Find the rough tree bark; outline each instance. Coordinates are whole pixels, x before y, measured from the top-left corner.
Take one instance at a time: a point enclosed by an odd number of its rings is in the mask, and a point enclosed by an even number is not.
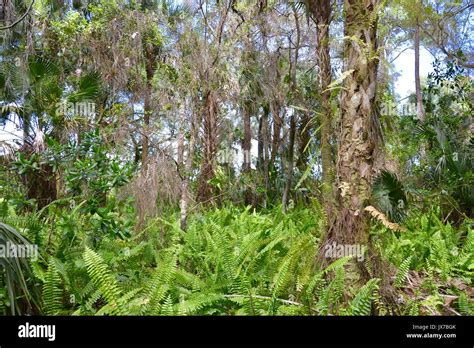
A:
[[[298,157],[296,165],[301,170],[299,171],[304,172],[306,168],[308,160],[308,151],[307,149],[311,139],[311,114],[307,111],[303,111],[299,124],[298,129],[299,144],[298,151]]]
[[[345,0],[345,35],[346,39],[344,51],[345,62],[344,71],[350,72],[344,83],[341,98],[341,128],[339,136],[339,148],[337,160],[337,175],[339,211],[328,232],[328,240],[341,244],[368,243],[368,218],[364,211],[365,206],[370,196],[373,170],[373,156],[376,145],[375,136],[372,132],[373,116],[372,109],[375,98],[378,61],[376,34],[377,18],[375,11],[379,0]]]
[[[198,191],[197,197],[199,202],[206,203],[210,203],[214,193],[214,187],[209,182],[210,179],[214,178],[215,172],[214,163],[217,150],[217,127],[218,107],[214,91],[207,91],[204,102],[204,111],[203,128],[204,132],[203,137],[203,150],[201,168],[201,173],[199,178]]]

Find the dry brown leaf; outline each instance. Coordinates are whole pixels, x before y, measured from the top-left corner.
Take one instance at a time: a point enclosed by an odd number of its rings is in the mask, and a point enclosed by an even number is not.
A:
[[[396,223],[390,222],[384,213],[381,212],[374,207],[372,206],[368,206],[363,209],[368,212],[369,212],[372,217],[376,219],[389,229],[398,232],[406,232],[407,230],[405,227],[401,226]]]

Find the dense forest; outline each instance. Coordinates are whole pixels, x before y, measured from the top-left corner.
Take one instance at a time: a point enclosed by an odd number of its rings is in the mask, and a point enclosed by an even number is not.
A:
[[[473,3],[467,0],[75,0],[1,0],[0,9],[0,315],[474,315],[474,271],[473,74]],[[398,88],[399,67],[415,71],[406,96]],[[399,60],[409,51],[412,59]]]

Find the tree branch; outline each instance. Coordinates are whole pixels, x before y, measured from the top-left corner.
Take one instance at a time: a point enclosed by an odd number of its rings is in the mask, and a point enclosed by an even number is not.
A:
[[[28,8],[24,14],[18,19],[11,24],[3,27],[0,27],[0,30],[7,30],[12,28],[22,21],[30,12],[35,1],[36,0],[32,0]]]

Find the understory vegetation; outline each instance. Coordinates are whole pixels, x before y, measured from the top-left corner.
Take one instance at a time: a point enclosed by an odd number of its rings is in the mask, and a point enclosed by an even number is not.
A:
[[[473,154],[472,3],[468,1],[363,0],[269,1],[208,0],[165,1],[79,0],[73,2],[4,0],[0,7],[0,315],[382,315],[474,315],[474,187]],[[413,47],[415,91],[402,92],[396,88],[402,54]],[[420,76],[420,48],[434,56],[428,76]],[[33,253],[27,257],[9,253],[20,245]]]
[[[181,230],[175,216],[150,220],[147,226],[133,237],[122,239],[107,234],[98,236],[91,216],[79,208],[66,213],[51,206],[46,223],[36,215],[4,217],[5,221],[18,228],[22,234],[48,252],[3,280],[10,281],[23,277],[27,287],[12,283],[0,294],[2,314],[23,310],[52,315],[270,315],[386,315],[393,314],[416,315],[454,314],[472,315],[474,311],[471,295],[474,272],[474,239],[468,223],[455,228],[441,220],[437,210],[416,214],[405,222],[405,232],[395,232],[376,222],[371,230],[375,245],[390,264],[390,281],[397,290],[397,306],[386,306],[379,293],[380,279],[374,277],[364,284],[359,283],[357,273],[350,265],[351,256],[342,257],[322,269],[318,269],[315,262],[324,224],[324,214],[318,204],[282,215],[280,206],[268,211],[255,212],[248,208],[225,207],[193,215],[186,232]],[[15,231],[2,224],[2,236],[13,236]],[[13,290],[16,304],[11,302],[7,289]],[[369,269],[371,260],[365,259]]]

